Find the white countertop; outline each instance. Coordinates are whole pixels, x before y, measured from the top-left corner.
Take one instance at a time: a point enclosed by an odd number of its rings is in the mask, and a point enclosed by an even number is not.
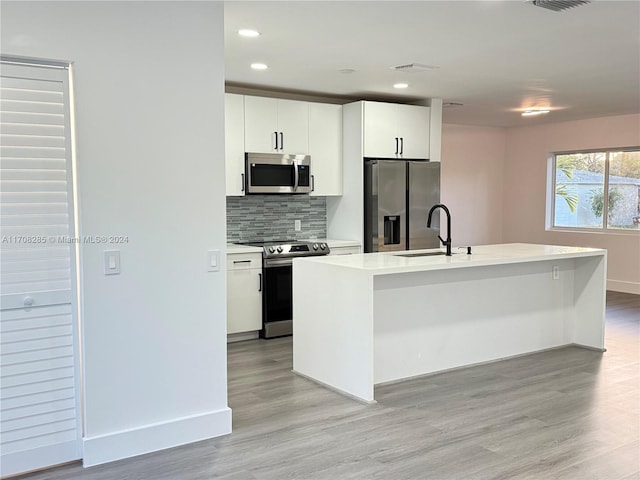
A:
[[[315,239],[309,241],[318,242],[323,242],[328,244],[330,248],[345,247],[353,247],[360,246],[360,242],[356,240],[331,239]]]
[[[466,249],[453,249],[453,255],[449,257],[445,256],[404,257],[398,255],[432,252],[443,249],[416,250],[401,252],[392,252],[357,254],[346,256],[329,256],[298,259],[302,261],[319,262],[345,268],[364,270],[374,275],[381,275],[447,269],[541,261],[588,256],[606,255],[606,250],[591,248],[531,244],[515,243],[492,245],[472,246],[472,255],[466,255]]]
[[[227,254],[231,254],[254,253],[262,253],[264,248],[260,247],[245,245],[233,244],[227,243]]]

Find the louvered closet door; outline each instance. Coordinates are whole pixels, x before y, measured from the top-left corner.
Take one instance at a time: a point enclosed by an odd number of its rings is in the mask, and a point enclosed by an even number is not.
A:
[[[1,252],[0,424],[1,475],[8,475],[79,459],[81,455],[81,430],[79,414],[77,318],[75,281],[76,271],[73,219],[68,88],[68,69],[17,65],[2,63],[0,67],[0,135]]]

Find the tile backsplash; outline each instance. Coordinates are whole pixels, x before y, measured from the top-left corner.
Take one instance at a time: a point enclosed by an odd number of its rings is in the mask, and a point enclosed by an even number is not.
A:
[[[293,239],[326,238],[326,198],[306,195],[248,195],[243,197],[227,197],[226,209],[227,215],[227,241],[231,243]],[[301,231],[295,231],[295,220],[301,220]]]

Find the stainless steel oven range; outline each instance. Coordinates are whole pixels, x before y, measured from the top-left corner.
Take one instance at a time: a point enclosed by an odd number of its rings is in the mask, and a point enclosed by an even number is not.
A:
[[[330,253],[329,247],[326,243],[288,240],[268,242],[253,242],[249,244],[263,247],[263,326],[260,334],[261,338],[271,338],[292,335],[292,267],[294,258],[326,255]]]

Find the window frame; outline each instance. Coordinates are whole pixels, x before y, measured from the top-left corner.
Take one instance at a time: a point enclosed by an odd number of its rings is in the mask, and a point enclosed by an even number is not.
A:
[[[608,203],[610,159],[610,154],[616,152],[636,152],[640,153],[640,146],[629,146],[625,147],[614,147],[591,149],[582,149],[550,152],[548,158],[548,165],[546,213],[546,231],[601,234],[628,235],[640,235],[640,229],[634,229],[609,228],[608,223]],[[605,153],[605,166],[603,174],[604,178],[603,189],[607,194],[603,195],[603,220],[602,227],[583,227],[561,226],[555,225],[556,187],[556,160],[558,155],[585,154],[590,154],[593,153]]]

